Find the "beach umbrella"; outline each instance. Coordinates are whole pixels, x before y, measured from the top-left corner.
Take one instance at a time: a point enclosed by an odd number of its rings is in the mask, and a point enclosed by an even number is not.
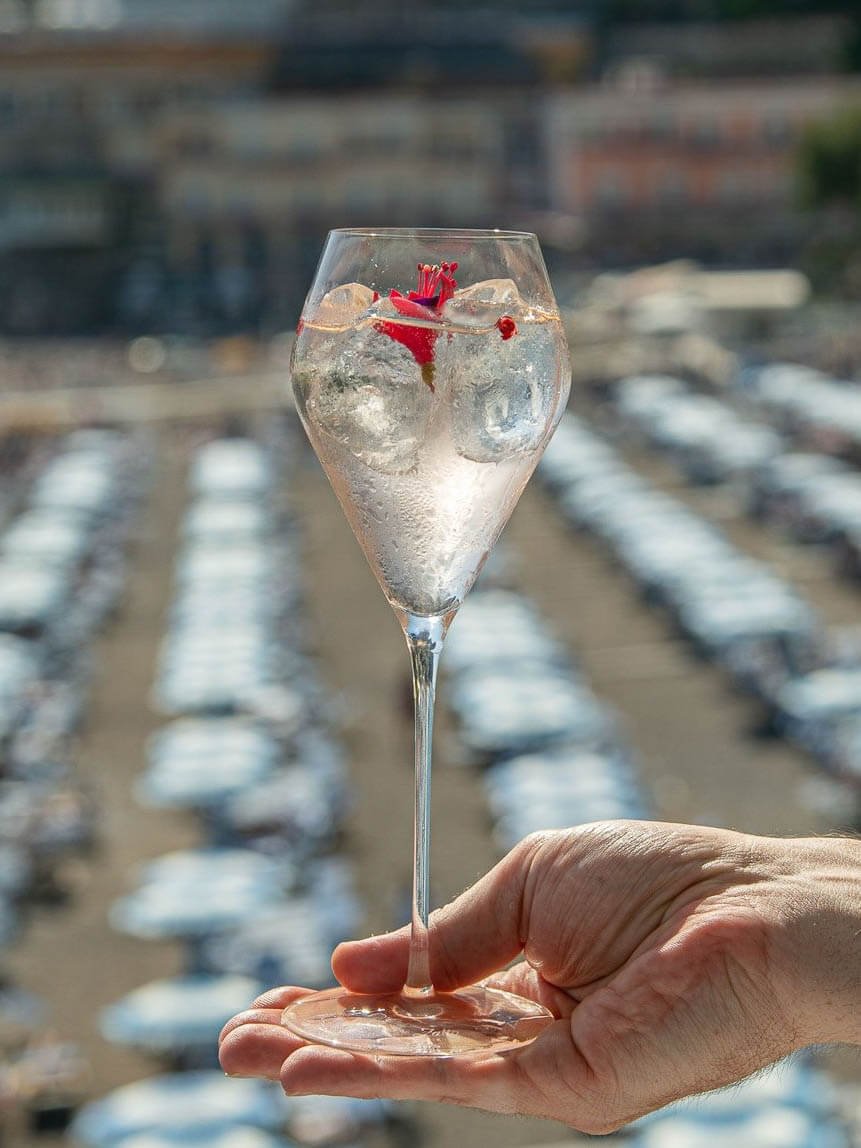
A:
[[[398,1107],[390,1101],[383,1099],[366,1099],[338,1096],[305,1095],[292,1097],[287,1130],[300,1144],[312,1146],[322,1145],[364,1143],[363,1134],[367,1128],[378,1126],[395,1115]]]
[[[179,757],[189,757],[209,759],[216,754],[227,752],[276,760],[279,754],[279,745],[268,731],[256,722],[243,718],[191,718],[175,721],[164,727],[150,738],[147,751],[151,765],[157,765],[164,759],[170,759],[172,764]]]
[[[264,506],[246,499],[209,497],[198,500],[191,505],[183,520],[182,528],[185,539],[210,545],[216,542],[226,544],[243,543],[257,538],[265,533],[270,524],[269,516]]]
[[[274,832],[286,835],[300,842],[326,839],[338,829],[343,804],[341,789],[332,784],[331,779],[311,768],[297,765],[285,768],[261,784],[230,797],[221,810],[221,820],[238,833]]]
[[[506,651],[506,664],[530,662],[551,664],[564,661],[564,652],[558,641],[546,631],[541,620],[530,605],[509,591],[482,591],[464,604],[464,615],[458,618],[458,625],[452,631],[446,647],[446,670],[448,674],[469,674],[476,669],[480,672],[497,664],[498,660],[486,635],[492,631]],[[466,614],[466,607],[474,604],[474,608]]]
[[[691,1118],[716,1124],[730,1122],[775,1108],[797,1109],[815,1116],[818,1123],[823,1124],[840,1108],[840,1092],[834,1081],[810,1059],[784,1060],[765,1073],[753,1076],[728,1089],[717,1090],[704,1095],[683,1099],[638,1119],[637,1128],[666,1120]]]
[[[285,1139],[258,1128],[236,1126],[219,1131],[213,1132],[208,1130],[199,1135],[185,1130],[175,1134],[167,1130],[151,1131],[123,1139],[115,1148],[289,1148],[289,1143]]]
[[[142,885],[182,886],[192,893],[202,882],[227,887],[234,882],[253,882],[274,883],[282,886],[292,883],[293,875],[282,863],[250,849],[240,848],[205,847],[173,851],[142,864],[138,871]]]
[[[258,882],[234,883],[228,890],[220,887],[196,890],[193,894],[186,888],[171,889],[160,886],[146,887],[114,903],[110,912],[111,925],[117,930],[142,939],[158,939],[170,937],[188,938],[199,937],[237,925],[249,919],[279,896],[279,891]]]
[[[221,1029],[230,1017],[246,1008],[264,989],[264,985],[248,976],[196,974],[153,981],[133,991],[102,1011],[100,1021],[101,1034],[109,1041],[162,1054],[214,1047]]]
[[[248,850],[204,849],[170,854],[148,864],[142,871],[142,883],[135,892],[115,902],[110,912],[111,924],[118,930],[140,938],[199,937],[226,930],[256,915],[261,908],[281,901],[294,875],[287,865]]]
[[[174,756],[163,755],[136,783],[135,792],[141,802],[152,807],[201,808],[217,807],[233,796],[243,793],[269,778],[275,769],[275,762],[266,756],[238,752],[228,747],[224,752],[216,752],[209,758],[178,753]]]
[[[257,700],[274,683],[270,655],[262,649],[252,656],[233,656],[228,646],[214,642],[207,648],[205,659],[179,648],[174,651],[173,664],[162,669],[153,692],[153,701],[159,711],[168,715],[189,714],[230,714],[254,708]]]
[[[0,948],[9,946],[17,936],[20,925],[19,913],[13,901],[0,894]]]
[[[30,503],[33,508],[42,510],[74,512],[94,517],[106,511],[115,499],[116,491],[115,479],[104,469],[84,463],[71,456],[58,460],[37,481],[31,494]]]
[[[45,628],[51,620],[56,618],[71,590],[67,575],[62,569],[35,565],[22,566],[7,559],[0,559],[0,629],[17,632],[37,631]]]
[[[307,985],[323,985],[331,981],[330,959],[332,949],[341,941],[358,934],[363,925],[364,908],[355,890],[354,866],[345,857],[330,856],[306,861],[301,868],[302,895],[292,893],[280,903],[260,912],[251,920],[220,935],[215,935],[201,943],[202,966],[226,973],[239,973],[257,977],[269,983],[277,981]]]
[[[823,1125],[813,1115],[794,1109],[774,1105],[732,1120],[713,1121],[707,1118],[700,1119],[691,1114],[684,1116],[673,1114],[647,1127],[633,1143],[632,1148],[734,1148],[741,1143],[747,1148],[852,1148],[847,1133],[835,1124]]]
[[[194,1139],[215,1138],[236,1127],[251,1127],[273,1130],[283,1127],[289,1115],[289,1102],[279,1086],[270,1082],[254,1079],[228,1079],[221,1071],[213,1070],[155,1076],[117,1089],[102,1098],[83,1107],[73,1121],[70,1130],[73,1139],[90,1148],[114,1148],[134,1135],[153,1134],[175,1135],[184,1145]]]
[[[615,733],[614,720],[608,708],[570,676],[552,672],[526,675],[513,678],[502,674],[477,676],[472,682],[464,681],[455,707],[461,719],[460,737],[469,750],[487,756],[518,752],[564,742],[578,742],[584,745],[599,745],[611,740]]]
[[[320,906],[310,898],[300,898],[257,914],[253,919],[225,934],[210,937],[202,943],[202,958],[205,966],[226,974],[246,974],[268,982],[292,983],[316,987],[333,984],[330,963],[331,953],[335,943],[353,932],[350,926],[353,922],[345,922],[346,929],[342,936],[333,936],[331,926]]]
[[[38,662],[31,643],[22,638],[0,633],[0,740],[4,740],[15,731],[27,709],[28,692],[38,677]]]
[[[24,843],[7,843],[0,840],[0,897],[13,898],[18,897],[25,893],[33,878],[33,866]]]
[[[274,478],[264,450],[254,441],[243,439],[217,439],[196,450],[190,470],[189,479],[190,489],[198,496],[213,497],[250,498],[259,497],[267,490]]]
[[[89,543],[89,535],[86,524],[59,511],[35,510],[20,515],[0,538],[0,552],[4,558],[12,562],[36,563],[67,568],[81,562]]]
[[[190,584],[219,585],[237,580],[241,583],[253,582],[260,583],[273,572],[273,565],[267,547],[260,541],[249,540],[226,549],[219,545],[205,545],[200,543],[186,547],[176,563],[175,576],[179,584]]]

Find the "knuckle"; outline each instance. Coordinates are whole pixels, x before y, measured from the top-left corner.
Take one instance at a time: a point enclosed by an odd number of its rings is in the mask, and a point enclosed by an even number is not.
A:
[[[531,862],[548,847],[556,845],[568,834],[569,830],[535,830],[522,839],[515,848],[514,852],[519,855],[521,860]]]

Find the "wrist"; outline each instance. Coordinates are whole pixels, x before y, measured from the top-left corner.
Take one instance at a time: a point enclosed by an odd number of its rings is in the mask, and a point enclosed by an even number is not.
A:
[[[779,883],[781,890],[780,907],[774,927],[772,956],[779,996],[786,1016],[791,1017],[796,1026],[798,1047],[816,1043],[861,1043],[861,840],[820,838],[785,841]]]

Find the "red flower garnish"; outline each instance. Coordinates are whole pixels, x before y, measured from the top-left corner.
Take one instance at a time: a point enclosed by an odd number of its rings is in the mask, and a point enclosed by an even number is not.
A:
[[[452,297],[457,286],[454,276],[458,263],[443,262],[439,265],[419,264],[417,290],[412,290],[405,296],[393,288],[390,292],[389,299],[398,313],[405,318],[433,322],[438,321],[445,302]],[[420,366],[424,382],[434,391],[434,347],[439,331],[429,327],[420,327],[382,320],[375,324],[377,330],[404,345],[409,349]]]

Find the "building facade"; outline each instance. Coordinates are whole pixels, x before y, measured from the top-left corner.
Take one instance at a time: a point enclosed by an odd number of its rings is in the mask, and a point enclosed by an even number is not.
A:
[[[142,250],[151,248],[158,259],[163,231],[157,208],[157,127],[165,111],[259,91],[274,56],[273,37],[250,25],[221,31],[207,24],[177,31],[161,24],[140,24],[139,15],[125,22],[118,0],[49,0],[21,12],[16,26],[8,0],[0,15],[0,329],[14,333],[64,333],[108,327],[116,323],[123,276]]]
[[[726,27],[697,65],[699,78],[673,76],[664,49],[675,44],[677,71],[690,68],[701,47],[691,31],[640,28],[604,38],[573,7],[560,2],[451,13],[384,0],[372,7],[318,0],[31,0],[0,0],[0,332],[42,333],[105,329],[207,332],[292,326],[327,229],[341,225],[495,226],[536,229],[569,260],[609,266],[688,254],[708,261],[749,263],[787,258],[806,225],[795,206],[795,152],[806,125],[861,98],[861,80],[808,74],[751,81],[731,73],[779,57],[770,35],[748,28],[743,54]],[[813,62],[834,51],[833,25],[819,23]],[[803,56],[804,40],[796,27],[792,49]]]
[[[861,104],[861,79],[832,77],[753,81],[666,82],[651,70],[633,68],[614,82],[560,93],[548,99],[545,124],[550,200],[555,210],[581,219],[596,248],[604,243],[622,259],[653,250],[656,255],[689,255],[752,262],[788,252],[806,224],[799,211],[796,160],[799,143],[808,126],[846,107]]]

